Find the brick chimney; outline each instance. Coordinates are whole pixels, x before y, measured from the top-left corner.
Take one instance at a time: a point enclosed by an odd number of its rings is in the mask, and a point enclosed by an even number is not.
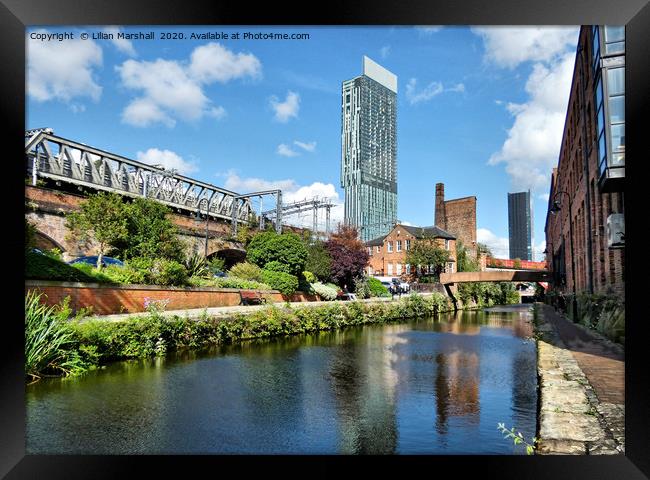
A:
[[[444,198],[444,183],[437,183],[435,193],[435,204],[434,221],[434,225],[446,231],[446,216]]]

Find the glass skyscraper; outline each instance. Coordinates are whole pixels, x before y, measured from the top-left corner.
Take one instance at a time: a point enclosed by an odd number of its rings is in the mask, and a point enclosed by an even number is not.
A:
[[[532,247],[533,243],[533,223],[530,192],[530,191],[514,193],[508,193],[509,240],[509,259],[534,260]]]
[[[342,130],[341,185],[345,194],[344,223],[358,227],[362,241],[367,241],[388,234],[397,219],[397,173],[396,150],[396,114],[397,76],[387,70],[364,55],[363,60],[363,74],[350,80],[344,81],[342,85]]]

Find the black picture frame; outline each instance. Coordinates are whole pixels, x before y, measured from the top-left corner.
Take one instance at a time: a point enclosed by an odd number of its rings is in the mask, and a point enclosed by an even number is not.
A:
[[[4,238],[9,240],[6,258],[18,251],[24,239],[17,233],[23,231],[24,192],[21,177],[24,173],[22,136],[25,128],[25,27],[39,25],[149,25],[160,24],[183,25],[206,24],[257,25],[547,25],[626,24],[626,103],[628,164],[625,190],[627,243],[626,248],[626,298],[628,323],[626,341],[626,456],[406,456],[384,457],[310,456],[289,458],[281,456],[49,456],[25,455],[25,386],[23,368],[24,325],[22,321],[24,286],[20,281],[4,284],[5,311],[2,329],[3,345],[0,372],[2,407],[0,411],[0,474],[9,478],[113,478],[182,472],[191,475],[206,469],[208,475],[243,474],[255,469],[263,474],[338,475],[360,466],[363,473],[403,474],[404,469],[419,469],[425,475],[457,475],[472,467],[481,476],[566,479],[650,478],[650,375],[644,353],[647,349],[641,310],[643,282],[632,279],[641,272],[646,257],[639,246],[641,221],[634,223],[635,218],[643,219],[644,201],[639,194],[644,176],[640,167],[647,155],[641,141],[647,133],[641,131],[648,116],[648,89],[650,74],[650,6],[646,0],[584,0],[568,3],[562,0],[463,0],[391,2],[386,0],[351,2],[336,1],[300,7],[282,8],[273,1],[254,6],[241,2],[186,0],[106,1],[96,0],[0,0],[0,45],[2,64],[0,108],[6,126],[2,129],[4,161]],[[17,267],[5,267],[6,277],[25,269],[20,261]]]

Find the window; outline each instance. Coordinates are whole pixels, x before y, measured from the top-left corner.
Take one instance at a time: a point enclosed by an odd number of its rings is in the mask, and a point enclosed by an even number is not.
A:
[[[396,249],[397,252],[401,252],[402,250],[402,244],[401,240],[397,240],[396,245],[397,248]]]
[[[371,247],[367,247],[368,255],[371,256],[372,256],[372,249]]]
[[[391,263],[390,262],[387,266],[387,272],[388,276],[391,276],[393,273],[393,264]]]
[[[408,238],[405,242],[405,250],[408,251],[410,250],[410,244],[411,242]]]
[[[410,274],[411,272],[411,268],[410,264],[406,264],[405,266],[406,274]]]
[[[448,250],[450,249],[450,241],[449,239],[445,239],[445,249]]]
[[[452,262],[448,262],[447,265],[447,273],[453,273],[454,271],[454,263]]]
[[[400,263],[399,262],[396,266],[396,275],[401,275],[402,273],[402,264]]]
[[[389,241],[388,243],[387,241],[388,248],[388,252],[391,253],[393,252],[393,245],[391,241]]]
[[[381,253],[381,246],[376,246],[376,251],[377,253]]]

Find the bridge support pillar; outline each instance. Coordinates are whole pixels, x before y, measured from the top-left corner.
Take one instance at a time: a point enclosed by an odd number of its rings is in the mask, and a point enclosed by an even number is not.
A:
[[[454,306],[454,311],[458,310],[458,307],[457,300],[454,294],[457,290],[457,288],[455,288],[455,284],[444,284],[444,287],[447,293],[447,294],[452,301]]]

